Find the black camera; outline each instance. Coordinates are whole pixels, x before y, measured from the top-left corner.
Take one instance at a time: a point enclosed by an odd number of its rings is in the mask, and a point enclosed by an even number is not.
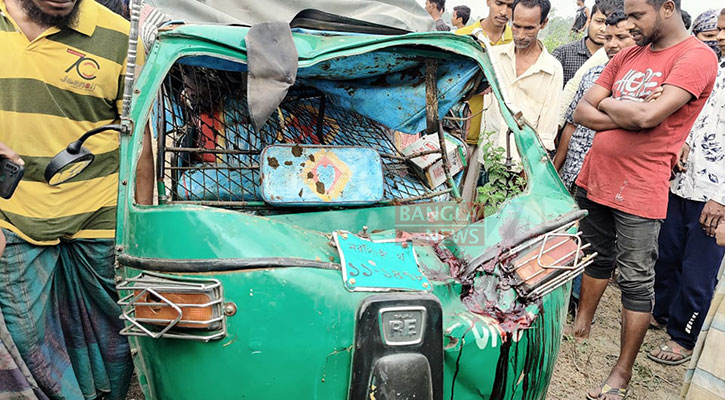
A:
[[[7,199],[11,197],[24,174],[24,167],[13,162],[9,159],[5,158],[0,158],[0,197]]]

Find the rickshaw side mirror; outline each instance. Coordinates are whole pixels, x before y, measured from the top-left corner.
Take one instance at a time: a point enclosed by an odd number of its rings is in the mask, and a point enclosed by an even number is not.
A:
[[[82,135],[79,139],[71,143],[62,151],[53,157],[45,169],[44,178],[49,185],[54,186],[64,183],[77,176],[89,166],[95,160],[95,155],[82,145],[90,137],[102,132],[113,130],[121,132],[122,128],[120,124],[111,124],[102,126],[88,131]]]

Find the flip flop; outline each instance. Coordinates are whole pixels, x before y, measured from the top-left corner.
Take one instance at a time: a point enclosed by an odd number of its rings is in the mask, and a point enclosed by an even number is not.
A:
[[[626,399],[629,393],[629,388],[614,388],[605,383],[600,387],[600,393],[595,397],[590,396],[587,392],[586,399],[589,400],[600,400],[603,395],[618,396],[620,397],[620,400]]]
[[[691,360],[692,352],[689,354],[684,353],[680,350],[668,346],[665,342],[659,346],[660,353],[660,357],[664,353],[680,356],[681,358],[673,360],[667,360],[659,357],[652,354],[652,352],[647,353],[647,357],[652,360],[656,362],[661,364],[673,366],[680,365]]]

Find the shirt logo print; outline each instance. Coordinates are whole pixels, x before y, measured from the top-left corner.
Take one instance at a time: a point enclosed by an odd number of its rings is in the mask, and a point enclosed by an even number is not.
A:
[[[655,88],[659,86],[659,82],[653,79],[664,76],[662,72],[656,72],[649,68],[644,72],[631,69],[619,80],[615,82],[614,87],[619,94],[617,98],[622,99],[639,101],[643,101],[646,97],[652,93]]]
[[[97,73],[100,69],[100,66],[97,61],[89,57],[86,57],[86,54],[71,49],[67,49],[67,52],[79,58],[70,66],[64,71],[67,73],[75,68],[76,71],[81,78],[85,80],[92,80],[96,78]]]

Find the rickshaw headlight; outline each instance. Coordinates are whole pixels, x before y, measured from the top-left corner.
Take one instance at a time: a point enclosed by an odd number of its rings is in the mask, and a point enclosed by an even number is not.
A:
[[[210,327],[214,320],[213,301],[209,295],[201,293],[182,293],[166,292],[152,293],[144,290],[143,294],[136,303],[135,308],[136,320],[156,325],[166,325],[170,322],[175,320],[179,315],[178,310],[169,303],[178,306],[181,310],[181,316],[179,321],[175,326],[181,328],[199,328],[206,329]],[[137,290],[133,293],[138,297],[142,292]]]
[[[212,279],[199,279],[173,276],[148,272],[143,272],[137,276],[125,280],[115,288],[122,294],[118,303],[122,308],[121,319],[128,322],[125,328],[121,331],[121,335],[146,336],[154,338],[171,338],[207,341],[223,338],[226,334],[226,324],[225,307],[220,280]],[[230,302],[227,307],[237,309]],[[226,315],[233,315],[233,312],[227,312]]]
[[[503,273],[519,295],[524,298],[540,298],[568,282],[581,273],[587,265],[591,264],[596,253],[585,254],[584,250],[588,248],[590,244],[583,244],[581,238],[581,232],[573,234],[565,231],[574,225],[571,223],[556,230],[536,237],[510,250],[500,258],[504,261],[499,264]]]

